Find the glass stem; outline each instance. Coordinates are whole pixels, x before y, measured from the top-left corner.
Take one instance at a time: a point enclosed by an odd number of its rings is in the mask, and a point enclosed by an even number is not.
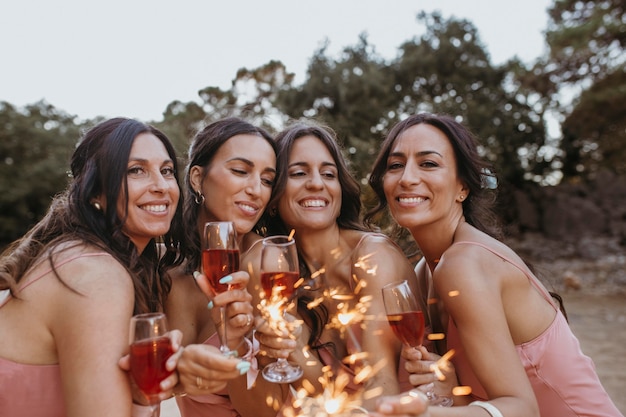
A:
[[[230,349],[227,344],[227,333],[226,312],[226,308],[224,307],[220,307],[220,311],[222,324],[223,326],[221,342],[220,350],[223,354],[227,355],[231,353]]]
[[[157,404],[152,404],[150,405],[151,417],[160,417],[160,402],[155,403]]]

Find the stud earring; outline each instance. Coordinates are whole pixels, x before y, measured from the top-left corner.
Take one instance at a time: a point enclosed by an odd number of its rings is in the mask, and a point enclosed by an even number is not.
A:
[[[94,208],[99,211],[102,211],[102,207],[99,202],[94,202],[93,205]]]
[[[464,195],[460,195],[459,197],[460,201],[462,201],[466,198],[465,197]]]

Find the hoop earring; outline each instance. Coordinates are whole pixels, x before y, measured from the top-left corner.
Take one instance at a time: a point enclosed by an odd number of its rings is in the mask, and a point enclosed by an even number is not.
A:
[[[198,205],[200,205],[204,204],[205,200],[205,198],[203,194],[199,191],[196,191],[194,195],[194,202]]]

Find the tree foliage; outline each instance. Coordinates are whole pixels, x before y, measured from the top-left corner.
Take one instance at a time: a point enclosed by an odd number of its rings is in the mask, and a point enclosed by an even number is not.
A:
[[[551,52],[543,71],[553,82],[562,84],[561,88],[575,89],[581,92],[573,101],[571,106],[563,107],[562,138],[562,170],[564,178],[593,177],[599,170],[606,169],[621,174],[626,173],[626,149],[623,145],[626,134],[626,55],[624,50],[626,39],[625,3],[621,0],[598,0],[592,1],[563,0],[555,2],[549,11],[550,21],[546,37]]]
[[[528,67],[515,58],[500,66],[493,64],[475,26],[468,20],[442,17],[439,12],[416,15],[416,27],[425,29],[422,34],[399,45],[397,57],[387,60],[382,58],[364,34],[334,57],[328,54],[328,43],[312,53],[304,83],[294,86],[294,77],[281,62],[273,60],[257,68],[238,70],[229,89],[207,86],[198,91],[199,102],[172,101],[164,111],[162,120],[153,123],[171,138],[183,165],[190,138],[208,123],[227,116],[241,116],[272,131],[280,130],[289,119],[314,118],[330,126],[336,131],[357,178],[364,184],[382,139],[392,125],[412,113],[426,111],[451,114],[468,125],[481,141],[483,154],[494,164],[504,190],[524,189],[530,185],[554,183],[560,174],[565,179],[592,176],[602,168],[625,173],[626,149],[623,145],[626,134],[626,85],[624,44],[626,40],[623,0],[556,0],[549,11],[550,21],[545,35],[551,51]],[[68,161],[82,127],[99,121],[81,122],[41,101],[19,110],[8,103],[0,103],[0,245],[16,238],[44,214],[53,195],[66,187]],[[546,120],[556,116],[561,125],[562,137],[551,137],[546,131]],[[563,101],[563,90],[578,92],[573,100]],[[364,187],[366,203],[369,197],[369,187]],[[501,195],[502,201],[512,201],[511,196]],[[507,220],[514,220],[514,214],[508,213]]]
[[[65,188],[67,182],[70,156],[80,135],[80,125],[75,124],[75,118],[42,101],[19,109],[6,102],[0,102],[0,246],[14,240],[25,232],[36,221],[43,216],[49,205],[53,195]]]

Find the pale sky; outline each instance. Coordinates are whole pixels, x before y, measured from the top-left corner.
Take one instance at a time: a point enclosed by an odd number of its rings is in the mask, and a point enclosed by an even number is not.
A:
[[[310,58],[326,38],[330,43],[328,54],[335,58],[342,48],[357,44],[359,34],[365,32],[378,54],[388,59],[395,58],[400,44],[424,33],[415,16],[420,11],[440,10],[444,17],[465,18],[474,24],[494,63],[499,64],[516,55],[528,64],[546,51],[543,33],[548,22],[547,9],[554,0],[436,0],[319,0],[306,2],[295,0],[244,0],[228,1],[206,0],[110,0],[98,2],[87,0],[5,0],[0,5],[0,100],[20,107],[43,99],[57,108],[81,118],[125,116],[148,121],[160,121],[167,105],[174,100],[199,102],[197,92],[210,85],[228,89],[239,68],[254,69],[274,59],[284,63],[288,71],[296,74],[296,84],[303,83]]]

